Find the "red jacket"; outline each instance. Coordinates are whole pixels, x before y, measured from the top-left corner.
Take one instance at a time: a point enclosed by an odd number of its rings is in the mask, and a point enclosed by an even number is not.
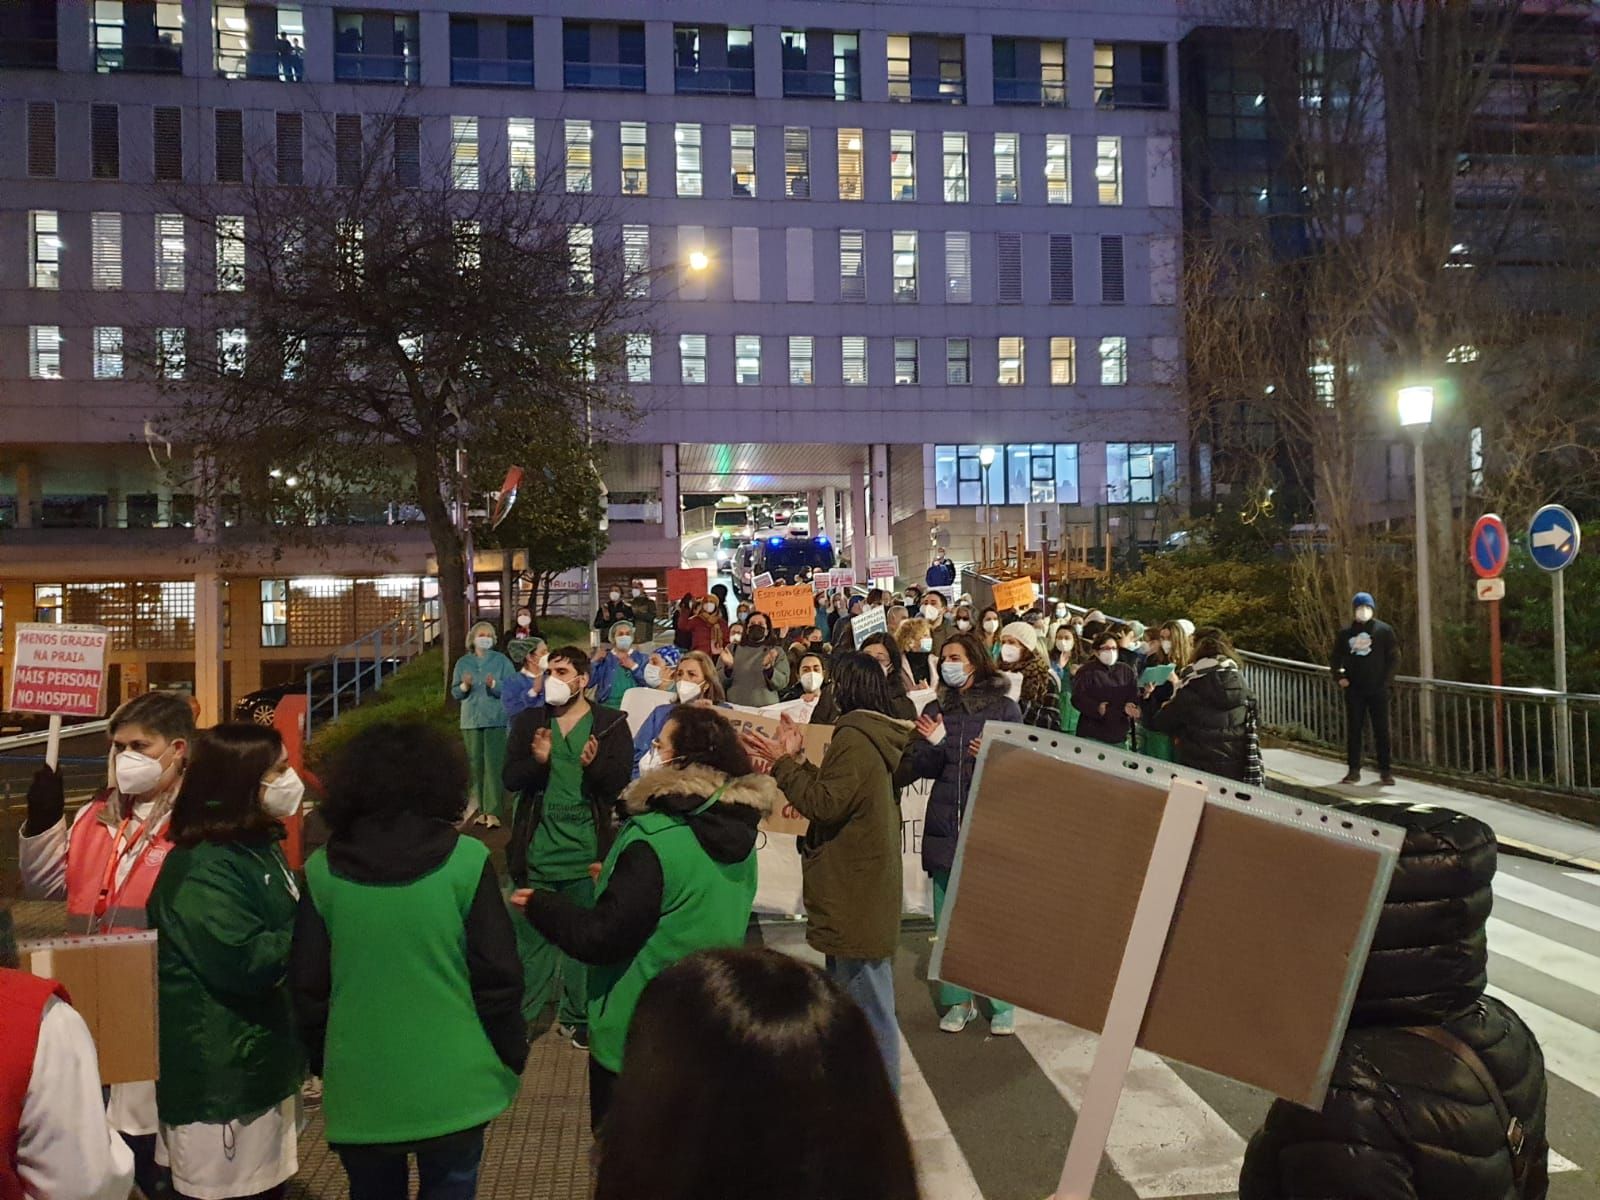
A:
[[[16,970],[0,969],[0,1026],[6,1030],[6,1036],[0,1039],[0,1200],[26,1200],[18,1168],[20,1126],[25,1101],[30,1085],[44,1008],[52,996],[69,999],[65,988],[57,982]]]
[[[687,621],[691,643],[690,649],[714,656],[728,645],[729,627],[725,619],[720,615],[709,615],[701,611]]]

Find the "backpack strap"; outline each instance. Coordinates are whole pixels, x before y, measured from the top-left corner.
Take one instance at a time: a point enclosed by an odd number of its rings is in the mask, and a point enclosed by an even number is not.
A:
[[[1528,1147],[1526,1131],[1521,1121],[1512,1113],[1501,1089],[1477,1052],[1466,1042],[1439,1026],[1405,1027],[1401,1031],[1430,1041],[1448,1051],[1472,1073],[1486,1093],[1498,1116],[1510,1154],[1516,1196],[1523,1196],[1528,1164]]]

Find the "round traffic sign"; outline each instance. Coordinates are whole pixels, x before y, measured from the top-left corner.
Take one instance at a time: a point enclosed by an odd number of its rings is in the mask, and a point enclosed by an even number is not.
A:
[[[1506,565],[1509,551],[1509,537],[1503,521],[1497,514],[1489,513],[1479,517],[1473,528],[1469,542],[1469,558],[1476,573],[1480,578],[1488,579],[1498,577]]]
[[[1565,506],[1550,504],[1539,509],[1529,523],[1529,549],[1535,565],[1547,571],[1559,571],[1568,567],[1578,554],[1581,538],[1581,529],[1575,516]]]

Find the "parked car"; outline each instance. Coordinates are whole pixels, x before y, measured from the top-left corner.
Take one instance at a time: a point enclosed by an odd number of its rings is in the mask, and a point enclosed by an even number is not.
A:
[[[234,719],[264,726],[273,725],[277,704],[288,694],[305,694],[307,685],[305,673],[301,672],[290,682],[260,689],[247,694],[235,703]],[[369,659],[358,666],[350,662],[340,662],[338,683],[344,698],[341,702],[352,701],[358,674],[363,693],[372,687],[375,676],[374,663]],[[323,661],[311,667],[313,696],[325,696],[333,683],[332,665]],[[382,664],[383,677],[387,678],[405,661],[398,658],[386,658]]]

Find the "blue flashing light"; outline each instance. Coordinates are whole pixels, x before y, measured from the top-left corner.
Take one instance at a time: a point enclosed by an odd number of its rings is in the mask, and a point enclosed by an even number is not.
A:
[[[829,539],[824,536],[818,536],[815,540],[818,545],[825,545],[829,544]]]
[[[780,537],[774,537],[769,539],[769,545],[776,547],[782,547],[785,541]]]

